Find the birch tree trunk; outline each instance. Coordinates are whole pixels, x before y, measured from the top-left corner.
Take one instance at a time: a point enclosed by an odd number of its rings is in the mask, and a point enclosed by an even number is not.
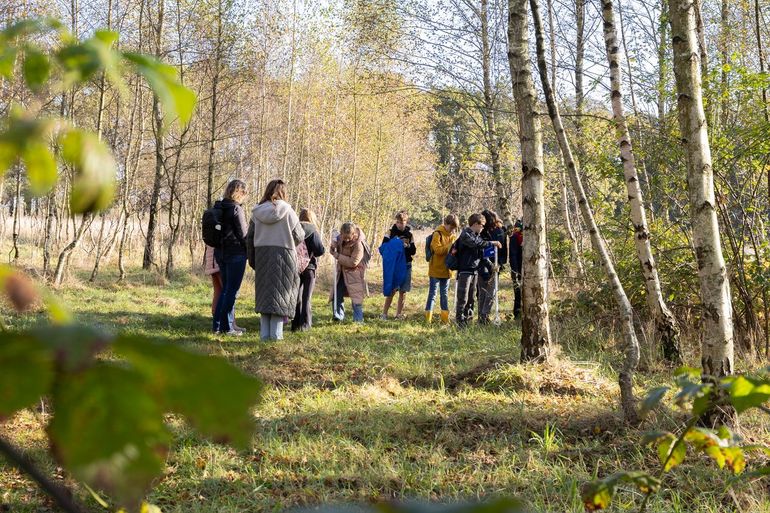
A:
[[[532,80],[528,48],[527,0],[508,0],[508,57],[518,118],[522,165],[523,250],[522,259],[522,317],[521,362],[546,361],[550,352],[551,340],[547,294],[547,271],[544,194],[543,150],[541,126],[538,116],[536,94]]]
[[[561,207],[564,224],[565,233],[570,242],[571,247],[576,269],[576,275],[579,280],[583,281],[585,277],[585,271],[582,257],[575,233],[572,227],[571,213],[569,195],[563,167],[561,165],[559,174],[560,184]],[[551,86],[555,91],[556,69],[556,53],[555,26],[553,15],[553,0],[547,0],[547,7],[549,31],[551,77]]]
[[[485,141],[490,157],[497,201],[497,209],[506,227],[513,227],[513,222],[509,199],[509,193],[506,187],[506,177],[503,176],[500,155],[501,142],[498,137],[497,131],[495,109],[495,101],[491,76],[491,50],[489,36],[488,0],[481,0],[481,7],[479,11],[481,26],[482,63],[483,89],[484,107],[482,111],[485,128]]]
[[[644,202],[638,174],[636,169],[635,158],[622,102],[623,98],[621,90],[621,72],[619,58],[619,46],[614,16],[612,0],[602,0],[603,30],[611,83],[611,101],[613,116],[626,185],[632,224],[634,229],[636,254],[641,266],[645,281],[648,305],[655,323],[656,334],[662,347],[665,360],[676,365],[682,364],[679,345],[679,329],[675,319],[665,303],[655,261],[652,252]]]
[[[725,262],[722,253],[714,190],[711,155],[702,96],[700,57],[696,27],[696,12],[692,0],[669,0],[669,7],[674,55],[674,68],[677,90],[677,106],[682,141],[687,161],[687,177],[693,237],[700,284],[700,293],[703,306],[701,357],[703,380],[713,380],[733,373],[734,361],[732,310],[729,284]],[[721,421],[729,422],[732,418],[730,412],[712,413],[710,423]]]
[[[148,270],[155,262],[155,234],[158,223],[160,205],[160,190],[165,167],[165,149],[161,108],[158,99],[154,95],[153,102],[153,114],[155,137],[155,173],[149,208],[149,214],[142,268]],[[161,53],[164,13],[164,0],[159,0],[158,15],[156,27],[155,56],[160,58]]]
[[[625,360],[619,375],[619,382],[621,394],[621,405],[626,421],[632,424],[638,424],[639,418],[633,391],[633,374],[639,362],[639,345],[633,328],[633,310],[618,276],[604,240],[595,221],[591,207],[586,196],[563,124],[549,79],[545,55],[545,46],[543,34],[543,25],[536,0],[529,0],[534,21],[537,46],[537,61],[541,81],[545,94],[548,111],[557,139],[584,221],[588,228],[593,247],[606,273],[618,306],[624,343]]]

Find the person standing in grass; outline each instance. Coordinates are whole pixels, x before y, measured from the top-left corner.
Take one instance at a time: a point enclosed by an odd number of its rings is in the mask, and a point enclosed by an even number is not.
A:
[[[494,266],[494,256],[495,248],[491,247],[486,250],[479,271],[478,288],[479,324],[487,324],[498,292],[497,288],[499,281],[495,279],[507,261],[508,246],[506,242],[506,234],[501,221],[495,212],[485,209],[482,213],[485,220],[485,226],[480,235],[484,240],[500,242],[497,261],[497,267]]]
[[[483,255],[484,249],[492,246],[500,248],[502,244],[498,241],[491,241],[485,240],[479,235],[484,228],[485,220],[481,214],[476,213],[471,215],[468,220],[468,225],[461,233],[456,243],[458,272],[457,283],[458,287],[456,307],[456,320],[458,327],[465,327],[472,320],[478,277],[478,271]]]
[[[281,340],[283,336],[283,323],[285,316],[290,318],[295,315],[300,278],[297,268],[296,245],[305,239],[305,233],[297,215],[286,200],[286,184],[281,180],[273,180],[268,183],[264,194],[258,205],[254,207],[247,237],[250,264],[255,271],[255,311],[260,314],[260,334],[262,340]]]
[[[405,278],[399,287],[393,290],[392,294],[386,297],[381,318],[387,321],[389,310],[396,292],[398,291],[399,295],[397,304],[396,319],[404,319],[403,311],[406,295],[411,289],[411,280],[413,256],[417,253],[411,228],[408,224],[409,217],[407,211],[399,211],[395,217],[395,223],[391,228],[389,234],[384,237],[382,243],[384,244],[395,238],[400,239],[403,243],[407,266]]]
[[[300,211],[299,219],[305,234],[304,242],[309,258],[307,266],[301,274],[295,314],[291,324],[291,331],[304,331],[312,328],[312,295],[316,279],[317,259],[325,253],[323,242],[317,229],[318,224],[316,216],[312,210],[304,208]]]
[[[333,315],[335,320],[340,321],[344,320],[345,315],[344,302],[345,297],[351,297],[353,312],[353,321],[360,323],[364,322],[363,311],[363,301],[367,294],[366,273],[367,263],[367,257],[363,232],[353,222],[346,222],[341,227],[339,237],[331,243],[330,253],[337,261],[337,277],[336,281],[337,287],[336,302],[333,306]]]
[[[446,267],[445,259],[452,245],[457,238],[455,234],[459,226],[459,219],[455,214],[445,216],[443,223],[432,233],[430,244],[431,257],[429,263],[429,289],[425,312],[426,323],[432,322],[433,311],[437,290],[440,296],[441,322],[445,324],[449,323],[449,314],[448,295],[449,283],[452,272]]]
[[[213,292],[211,308],[212,318],[216,315],[216,307],[223,288],[222,276],[219,267],[216,262],[214,255],[215,248],[205,245],[204,254],[203,272],[211,277]],[[245,329],[238,326],[235,320],[234,310],[230,312],[229,317],[231,326],[237,331],[245,332]]]
[[[221,247],[215,248],[213,253],[215,262],[218,267],[222,285],[222,289],[217,301],[213,317],[213,332],[239,336],[245,330],[235,327],[233,314],[236,297],[241,285],[247,260],[246,235],[247,226],[242,204],[247,195],[246,184],[240,180],[233,180],[226,186],[222,201],[217,202],[216,206],[221,209],[222,241]]]

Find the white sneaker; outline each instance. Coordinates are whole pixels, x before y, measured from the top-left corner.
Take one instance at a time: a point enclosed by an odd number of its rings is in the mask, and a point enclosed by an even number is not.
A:
[[[243,332],[235,329],[234,329],[225,333],[223,332],[225,334],[231,336],[242,336]]]
[[[387,321],[389,319],[387,315],[385,314],[381,314],[380,319],[383,320]]]
[[[247,330],[244,328],[237,326],[232,329],[241,333],[245,333]]]

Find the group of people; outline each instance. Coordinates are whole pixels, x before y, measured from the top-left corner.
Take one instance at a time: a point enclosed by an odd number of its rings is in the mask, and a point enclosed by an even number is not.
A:
[[[291,331],[304,331],[312,326],[312,298],[319,258],[326,253],[314,212],[303,208],[298,215],[286,200],[286,184],[281,180],[270,180],[248,223],[243,205],[248,195],[245,182],[233,179],[226,187],[222,199],[212,206],[217,210],[217,230],[221,230],[220,242],[214,247],[206,245],[203,270],[212,277],[214,292],[212,303],[213,332],[237,337],[246,331],[236,323],[234,308],[247,263],[255,270],[255,311],[260,314],[260,334],[262,341],[283,339],[284,324],[290,324]],[[518,316],[522,304],[518,286],[521,269],[521,224],[518,220],[509,236],[495,212],[486,210],[469,217],[467,226],[457,236],[459,221],[456,215],[448,215],[429,238],[426,250],[429,267],[430,286],[425,311],[426,321],[431,322],[437,293],[439,294],[441,322],[449,323],[449,282],[456,266],[457,278],[455,317],[459,326],[466,326],[473,319],[474,305],[478,301],[479,323],[488,323],[498,287],[497,276],[504,268],[510,255],[515,292],[514,314]],[[335,260],[334,280],[330,296],[334,319],[340,321],[345,319],[345,297],[351,298],[353,322],[363,322],[363,302],[368,293],[366,274],[371,256],[371,250],[361,229],[352,222],[346,222],[332,238],[329,253]],[[402,211],[396,215],[394,224],[379,246],[383,259],[383,292],[386,297],[381,318],[387,319],[393,300],[397,293],[396,318],[403,319],[406,295],[411,289],[412,262],[417,252],[407,213]],[[448,265],[449,254],[456,265]]]
[[[426,240],[426,258],[429,264],[429,289],[425,309],[425,321],[432,322],[437,293],[439,297],[441,323],[449,324],[449,282],[456,271],[455,321],[459,327],[463,327],[473,320],[475,307],[478,302],[478,323],[489,324],[499,285],[499,275],[504,269],[510,257],[511,275],[514,283],[514,316],[519,318],[521,310],[521,297],[520,284],[522,256],[522,224],[519,219],[508,232],[504,227],[498,215],[489,209],[469,216],[467,226],[461,230],[458,217],[453,214],[447,215],[440,226],[436,228]],[[386,320],[394,297],[398,293],[396,319],[402,319],[406,293],[411,290],[411,283],[413,259],[417,251],[412,232],[408,224],[408,214],[402,211],[398,213],[388,235],[384,237],[379,251],[383,256],[383,292],[386,297],[381,318]],[[403,252],[403,263],[399,262]],[[401,273],[399,267],[405,268]]]

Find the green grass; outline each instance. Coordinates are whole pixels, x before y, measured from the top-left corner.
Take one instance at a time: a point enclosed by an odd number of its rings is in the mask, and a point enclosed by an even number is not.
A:
[[[251,450],[243,453],[201,439],[179,419],[170,419],[177,438],[163,477],[147,499],[169,512],[259,511],[342,502],[368,502],[394,498],[451,501],[511,495],[525,499],[536,512],[581,512],[580,488],[587,480],[625,469],[657,470],[655,454],[638,443],[644,430],[627,429],[620,418],[614,368],[619,359],[612,336],[557,311],[553,315],[554,335],[561,344],[561,353],[551,366],[519,366],[519,326],[513,323],[462,331],[421,321],[426,285],[419,280],[409,297],[406,322],[379,321],[382,298],[375,295],[365,303],[366,321],[363,325],[331,323],[323,282],[316,291],[314,329],[305,333],[287,333],[284,341],[266,344],[258,340],[258,318],[251,310],[253,289],[247,276],[236,311],[239,324],[249,330],[244,337],[219,339],[210,333],[210,287],[204,278],[182,273],[170,283],[135,270],[126,284],[115,285],[115,276],[106,273],[92,286],[73,282],[58,293],[82,322],[142,334],[204,352],[220,355],[269,384],[263,403],[253,411],[259,428]],[[762,486],[738,490],[733,498],[724,491],[728,476],[700,457],[692,457],[667,478],[665,490],[650,502],[648,512],[705,512],[737,511],[770,511]],[[48,472],[67,480],[45,454],[44,415],[28,409],[0,427],[1,432],[39,461]],[[0,502],[14,511],[42,511],[51,503],[24,477],[0,461]],[[631,511],[640,504],[640,494],[624,489],[612,511]],[[639,390],[668,380],[665,373],[654,371],[638,375]],[[7,325],[23,328],[38,320],[38,316],[5,316]],[[673,427],[673,416],[664,412],[654,417],[664,426]],[[768,437],[758,421],[748,419],[759,439]],[[510,305],[511,290],[503,290],[503,305]],[[89,504],[96,505],[79,487],[78,495]]]

